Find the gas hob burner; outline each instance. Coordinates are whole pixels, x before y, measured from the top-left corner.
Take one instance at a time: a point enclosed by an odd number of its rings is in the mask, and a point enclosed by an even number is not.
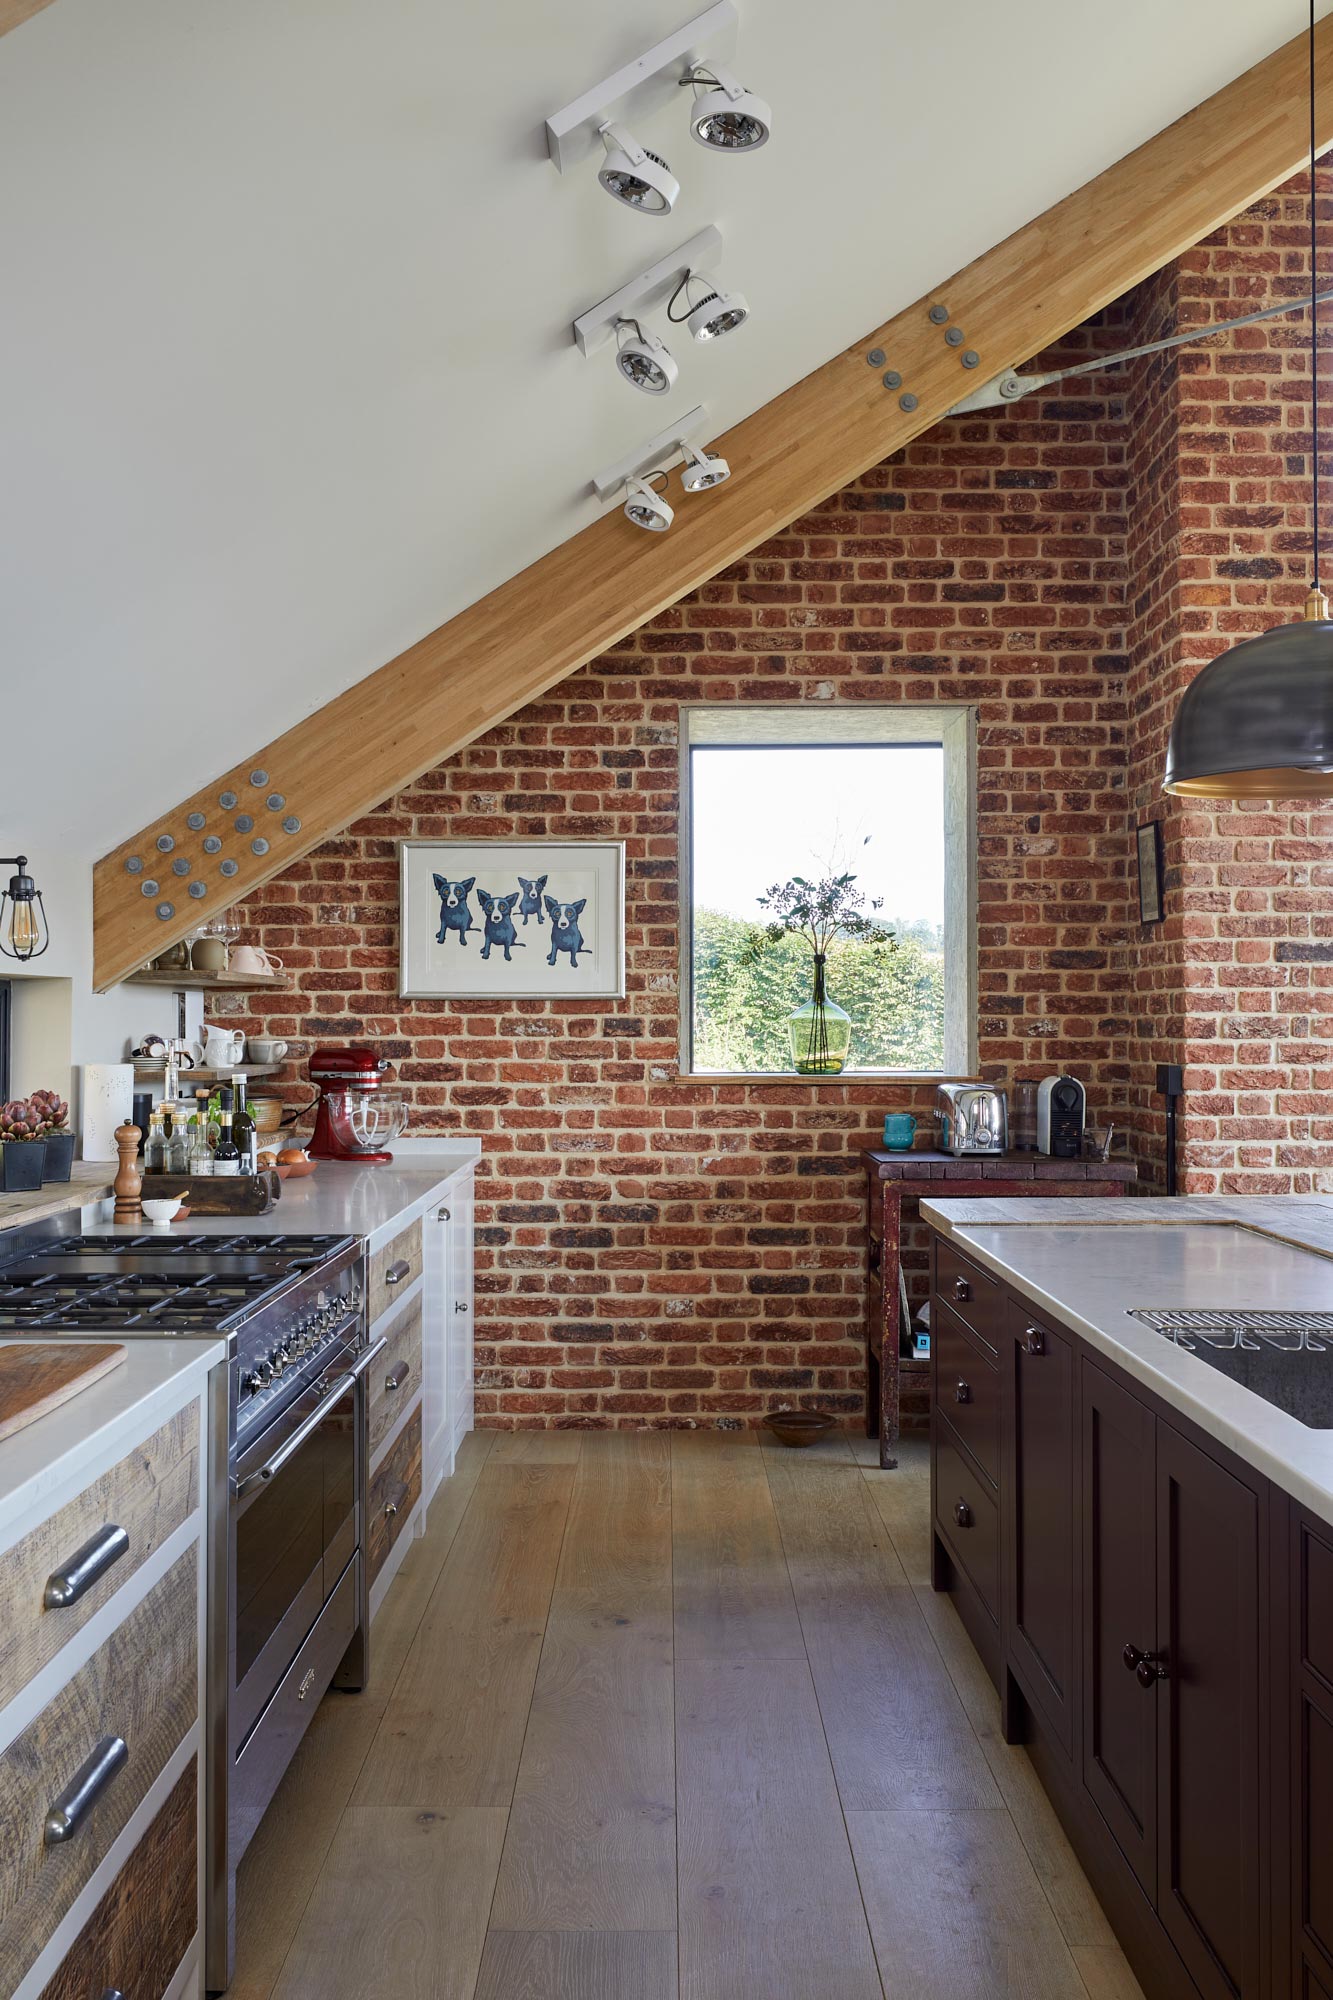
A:
[[[166,1237],[157,1233],[129,1237],[91,1234],[65,1239],[52,1249],[52,1256],[106,1256],[111,1254],[154,1258],[246,1256],[275,1259],[292,1269],[303,1269],[322,1262],[353,1243],[352,1238],[330,1234],[278,1233],[269,1235],[250,1232],[217,1235],[199,1232]]]

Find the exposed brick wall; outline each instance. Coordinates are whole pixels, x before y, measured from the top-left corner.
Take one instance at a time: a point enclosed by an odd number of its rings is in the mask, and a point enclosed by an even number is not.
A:
[[[259,892],[241,911],[245,924],[298,975],[301,997],[271,1006],[261,1025],[296,1044],[367,1036],[393,1058],[415,1109],[414,1130],[465,1131],[479,1137],[478,1412],[488,1424],[746,1423],[780,1402],[859,1408],[864,1291],[863,1190],[856,1155],[889,1107],[931,1108],[929,1085],[698,1082],[678,1075],[677,720],[682,702],[974,702],[979,706],[980,1042],[983,1069],[1012,1076],[1069,1066],[1086,1080],[1095,1109],[1127,1112],[1149,1173],[1163,1161],[1151,1066],[1189,1046],[1191,1177],[1287,1173],[1322,1084],[1315,1054],[1333,1027],[1314,1013],[1327,972],[1278,948],[1327,936],[1329,875],[1313,844],[1333,829],[1333,816],[1169,811],[1157,788],[1175,688],[1229,634],[1263,621],[1274,578],[1235,566],[1277,560],[1286,594],[1300,597],[1300,515],[1276,514],[1301,481],[1301,327],[1225,352],[1152,363],[941,425]],[[403,1002],[397,995],[397,838],[623,838],[628,846],[625,1002]],[[1060,348],[1070,360],[1169,329],[1177,312],[1234,312],[1247,280],[1233,253],[1256,227],[1281,263],[1293,199],[1281,195]],[[1169,923],[1147,934],[1137,925],[1132,823],[1147,811],[1167,820]],[[1293,1064],[1299,1079],[1269,1131],[1269,1108]],[[1275,354],[1291,364],[1287,382],[1263,374]]]

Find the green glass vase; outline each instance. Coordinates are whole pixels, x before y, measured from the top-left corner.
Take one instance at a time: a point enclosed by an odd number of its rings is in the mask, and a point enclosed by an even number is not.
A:
[[[816,954],[814,958],[814,979],[811,1000],[789,1017],[789,1034],[793,1065],[798,1074],[812,1076],[840,1074],[849,1055],[852,1027],[851,1017],[826,995],[825,956]]]

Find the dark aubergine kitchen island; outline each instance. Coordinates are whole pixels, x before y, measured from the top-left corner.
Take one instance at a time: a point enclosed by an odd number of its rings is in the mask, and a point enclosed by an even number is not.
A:
[[[1333,1993],[1333,1199],[1213,1197],[1123,1202],[923,1201],[932,1232],[932,1584],[948,1593],[999,1691],[1006,1740],[1023,1742],[1147,1994],[1167,2000],[1294,1994],[1321,2000]]]

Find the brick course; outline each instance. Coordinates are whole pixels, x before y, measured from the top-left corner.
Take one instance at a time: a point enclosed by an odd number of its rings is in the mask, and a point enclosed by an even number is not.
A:
[[[677,730],[683,702],[975,702],[979,708],[979,1008],[982,1069],[1013,1076],[1069,1066],[1087,1082],[1093,1109],[1126,1113],[1148,1174],[1161,1172],[1161,1129],[1151,1064],[1184,1051],[1189,1065],[1188,1184],[1304,1186],[1318,1181],[1333,1123],[1319,1108],[1333,1065],[1333,1015],[1319,1003],[1333,981],[1333,866],[1322,859],[1333,814],[1167,808],[1157,788],[1175,690],[1226,639],[1259,626],[1302,593],[1303,322],[1252,339],[1061,385],[1010,408],[946,421],[300,863],[242,905],[242,923],[295,972],[302,994],[252,1015],[239,995],[225,1012],[296,1045],[367,1036],[392,1058],[414,1107],[413,1128],[478,1136],[478,1413],[491,1425],[747,1424],[777,1404],[859,1409],[864,1291],[863,1184],[855,1156],[889,1108],[931,1109],[931,1085],[728,1083],[679,1076]],[[625,839],[628,998],[615,1003],[402,1001],[397,994],[397,839],[404,837]],[[1059,347],[1064,362],[1154,336],[1182,315],[1223,318],[1300,272],[1290,233],[1304,201],[1283,191]],[[1137,924],[1132,824],[1149,811],[1165,819],[1169,921],[1148,933]],[[925,1256],[918,1234],[907,1255],[918,1290]]]

